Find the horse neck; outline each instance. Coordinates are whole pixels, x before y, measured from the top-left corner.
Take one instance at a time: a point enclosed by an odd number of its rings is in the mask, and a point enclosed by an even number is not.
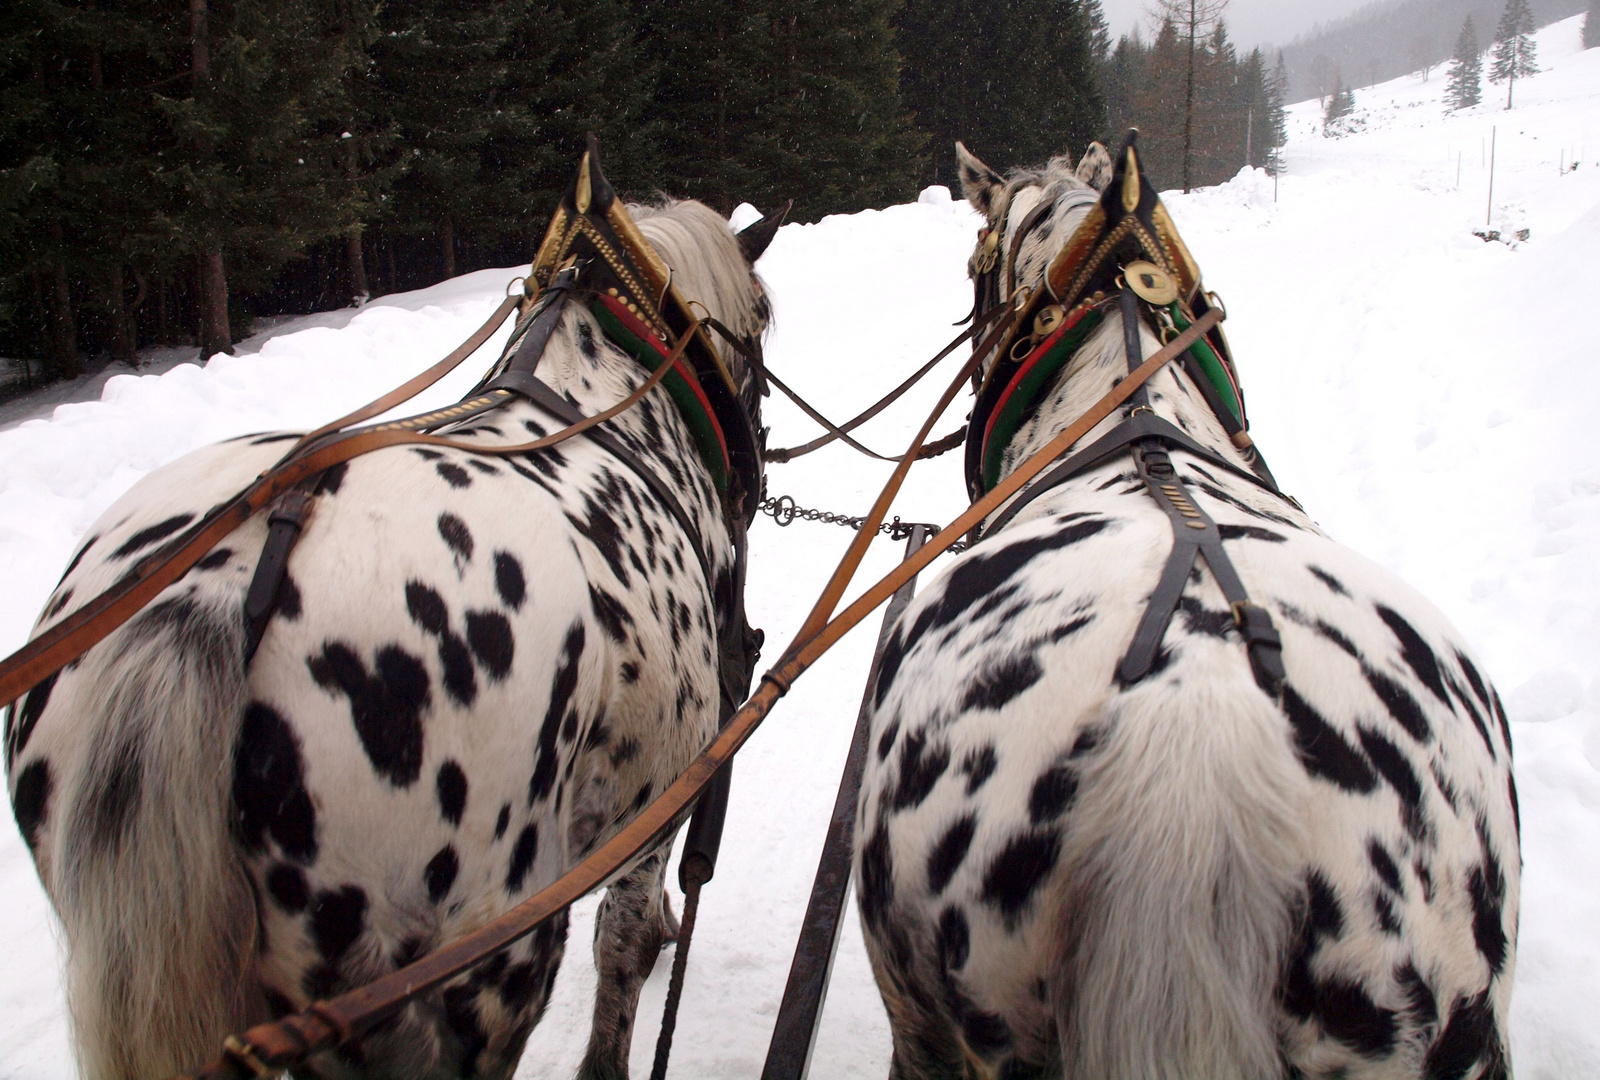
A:
[[[1119,311],[1114,305],[1096,330],[1043,391],[1034,413],[1017,431],[1002,461],[1002,476],[1030,458],[1086,412],[1128,374],[1130,367],[1124,340],[1124,328]],[[1249,468],[1187,372],[1175,362],[1167,365],[1145,385],[1148,407],[1204,447],[1227,459]],[[1080,449],[1108,432],[1127,415],[1131,405],[1120,408],[1076,444]],[[1152,331],[1140,322],[1141,357],[1147,359],[1163,347]]]

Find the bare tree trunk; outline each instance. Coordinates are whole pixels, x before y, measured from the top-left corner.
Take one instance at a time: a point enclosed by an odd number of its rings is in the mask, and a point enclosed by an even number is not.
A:
[[[1191,169],[1192,153],[1196,39],[1198,31],[1197,0],[1189,0],[1189,21],[1188,58],[1186,82],[1183,169],[1183,182],[1185,194],[1191,191]]]
[[[191,76],[194,83],[198,84],[210,80],[208,37],[208,13],[206,0],[189,0],[191,44]]]
[[[82,373],[82,366],[78,356],[75,317],[67,270],[60,252],[64,242],[61,226],[58,221],[51,221],[49,232],[57,252],[51,269],[52,293],[50,309],[52,331],[51,340],[52,352],[51,361],[56,372],[63,378],[75,378]]]
[[[163,345],[171,345],[171,333],[169,323],[168,294],[167,279],[163,276],[157,279],[156,286],[156,340]]]
[[[447,213],[443,216],[441,228],[441,241],[444,271],[444,279],[456,277],[455,233],[452,216]]]
[[[233,355],[228,309],[228,291],[222,250],[218,247],[209,247],[200,253],[201,305],[201,336],[200,347],[202,360],[217,352]]]
[[[112,360],[131,364],[136,362],[136,334],[130,322],[131,314],[127,307],[125,293],[125,268],[119,264],[106,280],[107,308],[112,324]]]
[[[353,305],[357,307],[363,306],[371,296],[364,257],[363,244],[360,228],[356,225],[346,235],[346,245]]]

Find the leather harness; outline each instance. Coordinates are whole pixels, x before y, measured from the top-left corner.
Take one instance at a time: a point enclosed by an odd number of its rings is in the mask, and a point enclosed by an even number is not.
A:
[[[1117,672],[1124,686],[1138,682],[1155,668],[1161,644],[1196,560],[1203,556],[1230,607],[1234,624],[1244,641],[1256,683],[1276,698],[1285,678],[1280,637],[1267,610],[1253,602],[1223,546],[1216,524],[1193,497],[1171,461],[1170,451],[1187,453],[1243,478],[1287,501],[1248,437],[1232,366],[1220,330],[1206,343],[1222,360],[1241,406],[1237,418],[1189,349],[1180,358],[1213,413],[1253,467],[1248,470],[1205,448],[1150,409],[1146,388],[1141,385],[1129,398],[1124,420],[1101,438],[1058,464],[969,537],[973,544],[995,534],[1036,499],[1064,483],[1125,453],[1132,457],[1138,477],[1172,524],[1174,544]],[[1140,324],[1146,310],[1156,315],[1166,308],[1141,295],[1125,280],[1126,266],[1148,257],[1179,286],[1176,306],[1191,325],[1210,305],[1193,262],[1140,166],[1133,132],[1121,152],[1114,178],[1046,275],[1046,287],[1020,300],[1014,334],[997,342],[968,427],[968,482],[976,500],[986,489],[983,461],[993,460],[997,448],[985,445],[991,415],[1014,383],[1021,363],[1011,355],[1020,339],[1032,343],[1048,336],[1035,328],[1032,340],[1023,336],[1046,307],[1077,313],[1105,305],[1111,293],[1120,307],[1129,372],[1143,363]],[[1027,215],[1011,241],[1004,265],[1005,297],[1001,296],[999,259],[983,258],[974,267],[976,312],[1017,297],[1013,270],[1018,248],[1054,202],[1042,199]],[[1060,324],[1047,316],[1046,328]]]

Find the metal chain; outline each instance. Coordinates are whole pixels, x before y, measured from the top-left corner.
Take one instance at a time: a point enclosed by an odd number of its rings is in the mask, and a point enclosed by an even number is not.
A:
[[[780,527],[786,527],[796,520],[810,521],[843,526],[858,532],[865,522],[865,517],[845,515],[823,510],[800,507],[790,495],[764,498],[758,510],[772,517]],[[915,527],[921,526],[930,538],[940,531],[938,526],[928,523],[904,522],[897,515],[892,521],[881,523],[876,531],[897,540],[907,540]],[[946,549],[953,554],[963,551],[969,546],[963,541],[958,541]]]

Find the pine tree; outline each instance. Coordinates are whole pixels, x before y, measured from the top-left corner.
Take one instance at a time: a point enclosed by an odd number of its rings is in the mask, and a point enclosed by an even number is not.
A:
[[[1091,28],[1080,0],[909,0],[896,19],[897,41],[904,57],[900,86],[907,106],[915,112],[917,125],[929,135],[935,170],[930,177],[949,184],[955,180],[952,144],[961,139],[981,157],[993,163],[1034,163],[1066,150],[1078,155],[1089,141],[1102,137],[1106,123],[1105,101],[1097,85]]]
[[[1270,145],[1266,160],[1268,171],[1276,177],[1283,171],[1282,149],[1288,142],[1287,111],[1286,100],[1288,89],[1288,71],[1281,49],[1267,84],[1267,97],[1269,116],[1267,131]]]
[[[1340,82],[1337,89],[1330,98],[1324,114],[1324,128],[1325,134],[1335,122],[1352,114],[1355,107],[1355,102],[1352,90]]]
[[[1128,128],[1139,126],[1143,121],[1138,112],[1136,98],[1148,82],[1148,52],[1135,30],[1134,34],[1121,36],[1102,70],[1103,87],[1107,105],[1108,120],[1104,142],[1113,146]]]
[[[1533,19],[1526,0],[1509,0],[1497,27],[1490,78],[1491,83],[1508,82],[1507,110],[1513,105],[1515,80],[1538,73],[1535,44],[1532,40]]]
[[[1101,0],[1084,0],[1082,7],[1084,21],[1090,32],[1091,50],[1096,62],[1103,65],[1110,58],[1112,47],[1110,27],[1105,16]]]
[[[398,129],[408,169],[395,194],[396,227],[411,235],[431,237],[437,244],[443,277],[455,276],[460,234],[471,231],[490,216],[483,202],[482,154],[494,120],[492,105],[505,73],[493,61],[507,47],[518,8],[514,0],[415,0],[382,8],[381,31],[373,50],[377,78],[389,102],[389,117]]]
[[[492,61],[503,73],[492,92],[491,116],[481,150],[479,181],[483,185],[475,227],[484,259],[515,263],[530,258],[552,208],[565,191],[589,131],[598,135],[605,174],[622,192],[642,197],[667,184],[657,157],[662,123],[651,114],[660,69],[639,39],[633,12],[625,0],[516,0],[506,8],[512,17],[506,44]]]
[[[228,351],[244,312],[237,302],[240,291],[269,288],[282,264],[311,244],[340,232],[351,220],[339,180],[343,170],[339,138],[315,130],[314,118],[324,114],[350,56],[345,50],[320,48],[320,29],[313,0],[277,0],[270,10],[245,2],[190,0],[189,18],[183,25],[167,24],[169,63],[189,62],[155,99],[168,136],[159,152],[171,165],[158,170],[163,222],[173,243],[194,254],[198,285],[201,352]]]
[[[1600,0],[1590,0],[1583,27],[1582,36],[1582,45],[1584,49],[1600,47]]]
[[[1482,56],[1472,19],[1470,14],[1464,22],[1454,52],[1451,71],[1448,76],[1445,97],[1446,108],[1451,111],[1477,106],[1481,101]]]

